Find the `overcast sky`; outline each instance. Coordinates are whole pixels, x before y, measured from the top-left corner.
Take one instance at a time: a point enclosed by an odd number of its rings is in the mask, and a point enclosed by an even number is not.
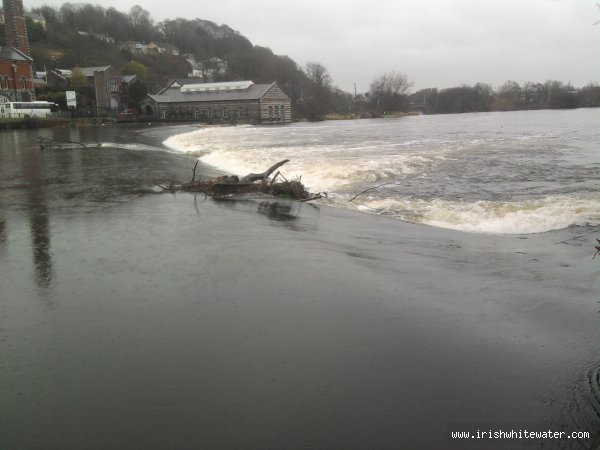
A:
[[[251,40],[253,44],[269,47],[277,54],[288,55],[301,66],[310,61],[318,61],[328,69],[335,85],[350,92],[355,82],[358,92],[366,91],[373,78],[385,72],[394,70],[405,73],[414,81],[414,90],[429,87],[442,88],[485,81],[496,88],[507,80],[544,82],[547,78],[570,82],[577,87],[600,80],[600,25],[594,25],[600,18],[600,9],[594,0],[369,0],[220,0],[216,1],[162,0],[106,0],[83,1],[126,12],[137,3],[150,12],[156,22],[177,17],[206,19],[221,24],[226,24]],[[26,9],[47,4],[58,8],[64,2],[56,0],[23,0]]]

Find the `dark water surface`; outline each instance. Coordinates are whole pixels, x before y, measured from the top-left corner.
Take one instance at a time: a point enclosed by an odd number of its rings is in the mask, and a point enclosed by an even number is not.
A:
[[[591,259],[596,228],[584,225],[541,234],[499,236],[463,233],[320,206],[259,198],[218,201],[188,194],[157,194],[154,183],[166,179],[189,180],[194,158],[163,151],[157,143],[180,129],[114,128],[1,133],[0,142],[0,448],[251,448],[463,448],[449,439],[450,430],[515,429],[598,432],[600,404],[598,357],[598,262]],[[41,135],[103,145],[94,148],[39,149],[34,140]],[[549,447],[589,448],[593,439],[542,443]],[[510,443],[538,447],[540,441]],[[477,442],[467,448],[494,448]]]

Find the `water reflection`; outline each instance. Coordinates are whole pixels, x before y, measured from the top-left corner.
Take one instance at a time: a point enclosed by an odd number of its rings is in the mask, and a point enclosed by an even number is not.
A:
[[[230,197],[226,198],[212,197],[212,201],[219,206],[233,210],[248,212],[255,212],[268,218],[271,225],[284,227],[291,230],[298,231],[302,230],[315,229],[318,218],[319,208],[317,205],[288,200],[283,200],[271,198],[243,198],[239,197],[235,198]],[[305,206],[310,207],[301,214]]]
[[[295,208],[291,203],[270,202],[264,201],[259,203],[257,209],[258,213],[267,216],[271,221],[286,222],[293,221],[298,219],[299,208]]]
[[[0,246],[5,246],[6,244],[6,223],[4,219],[2,218],[0,218]],[[0,202],[0,206],[1,208],[1,204]]]
[[[255,212],[268,218],[272,225],[280,225],[293,230],[300,230],[315,229],[316,227],[313,220],[316,212],[318,214],[320,210],[318,205],[288,200],[281,200],[273,198],[261,198],[261,199],[237,197],[210,197],[205,194],[196,194],[193,194],[194,209],[199,217],[201,213],[202,204],[208,200],[219,206],[232,210],[251,212]],[[300,214],[304,205],[311,213]]]
[[[29,188],[27,192],[28,202],[29,207],[28,212],[32,245],[33,249],[33,260],[35,269],[37,285],[41,288],[48,288],[51,282],[53,275],[53,265],[50,250],[50,238],[49,215],[46,200],[44,168],[43,158],[41,152],[33,150],[29,154],[29,158],[21,158],[21,172],[27,182]]]
[[[2,185],[0,185],[0,252],[4,249],[6,245],[7,236],[6,227],[6,221],[3,216],[3,211],[5,210],[4,199],[4,189]],[[5,174],[3,169],[6,164],[2,149],[0,149],[0,180],[5,178]]]
[[[0,163],[2,179],[0,185],[0,211],[4,210],[12,204],[18,205],[18,210],[25,210],[28,221],[30,232],[30,244],[32,248],[32,255],[35,274],[35,281],[38,287],[46,289],[50,286],[53,276],[53,263],[50,249],[51,247],[49,216],[46,195],[45,163],[43,154],[35,143],[35,133],[15,132],[10,132],[0,135]],[[6,246],[8,239],[8,216],[0,216],[0,246]]]
[[[53,265],[50,250],[50,244],[49,223],[47,214],[40,210],[31,213],[30,222],[33,250],[33,257],[36,274],[36,282],[40,288],[48,288],[51,282],[53,275]]]

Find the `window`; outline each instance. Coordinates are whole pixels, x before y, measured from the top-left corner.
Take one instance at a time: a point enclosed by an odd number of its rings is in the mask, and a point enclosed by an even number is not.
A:
[[[227,108],[223,108],[223,118],[228,118],[228,110]]]
[[[268,112],[268,117],[272,119],[273,117],[273,106],[271,105],[270,104],[268,108],[269,114]]]
[[[26,84],[26,80],[25,76],[23,76],[21,77],[22,89],[26,90],[25,89],[27,88]]]

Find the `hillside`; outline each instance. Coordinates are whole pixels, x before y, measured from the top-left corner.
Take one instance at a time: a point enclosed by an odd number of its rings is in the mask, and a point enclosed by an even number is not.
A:
[[[247,79],[259,83],[277,82],[291,98],[296,118],[315,118],[340,109],[342,113],[349,109],[350,96],[328,85],[317,83],[289,57],[276,55],[268,48],[254,45],[243,35],[227,26],[200,19],[185,19],[181,18],[155,23],[149,13],[139,6],[135,6],[127,13],[95,5],[66,3],[57,9],[47,6],[32,10],[45,18],[45,25],[27,19],[34,70],[69,69],[76,67],[111,65],[125,73],[137,73],[142,80],[148,92],[157,92],[169,79],[186,77],[195,69],[204,76],[206,81],[225,81]],[[211,66],[216,61],[223,61],[223,66],[218,70]],[[136,49],[133,44],[137,42],[140,48]],[[193,68],[189,61],[197,63]],[[323,95],[323,87],[328,91]]]

